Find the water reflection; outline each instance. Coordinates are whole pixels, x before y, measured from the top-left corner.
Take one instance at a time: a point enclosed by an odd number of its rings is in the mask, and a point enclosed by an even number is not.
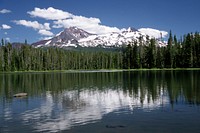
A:
[[[117,90],[112,90],[108,88],[106,91],[92,90],[88,90],[78,91],[80,90],[63,91],[62,93],[58,93],[56,96],[47,91],[46,96],[46,100],[37,108],[31,109],[33,110],[28,110],[21,114],[21,118],[24,124],[28,123],[33,122],[32,126],[37,132],[46,131],[57,132],[57,131],[69,129],[74,126],[82,125],[95,122],[102,119],[103,115],[107,114],[111,112],[119,110],[123,108],[128,108],[132,110],[135,108],[141,108],[140,99],[132,97],[128,92],[124,93],[121,89]],[[155,101],[148,100],[146,95],[143,102],[142,107],[145,111],[152,110],[157,108],[161,105],[167,104],[167,97],[165,97],[161,100],[159,99]]]
[[[69,129],[74,126],[85,125],[85,124],[94,123],[101,120],[105,115],[114,112],[123,113],[119,110],[124,109],[133,111],[139,108],[147,112],[171,105],[172,107],[177,104],[191,104],[198,105],[200,102],[200,90],[198,85],[199,75],[199,71],[146,71],[144,72],[125,72],[83,73],[48,73],[4,74],[0,75],[0,89],[1,87],[0,96],[0,108],[1,110],[0,117],[3,121],[0,124],[9,127],[14,123],[16,127],[27,126],[32,131],[43,132],[41,131],[52,132],[56,132]],[[29,96],[24,99],[17,99],[12,97],[12,95],[19,92],[27,92]],[[15,130],[11,128],[10,131]]]

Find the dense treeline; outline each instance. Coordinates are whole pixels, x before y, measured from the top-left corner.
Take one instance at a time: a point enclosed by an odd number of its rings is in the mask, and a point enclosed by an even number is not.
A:
[[[98,52],[92,51],[89,52],[85,51],[72,51],[56,48],[49,48],[45,49],[39,48],[33,48],[32,46],[28,45],[23,45],[18,48],[14,47],[9,43],[0,47],[0,71],[28,71],[32,70],[36,71],[57,70],[81,69],[119,69],[123,67],[121,67],[122,61],[122,57],[121,53],[117,52],[101,51],[96,51]]]
[[[0,50],[0,71],[28,71],[32,70],[36,71],[57,70],[83,69],[126,69],[149,68],[187,68],[200,67],[200,37],[199,33],[191,34],[186,34],[181,41],[177,41],[176,36],[172,36],[171,31],[168,40],[168,45],[161,47],[157,45],[155,39],[148,39],[145,42],[139,39],[139,42],[133,42],[129,44],[124,48],[120,51],[87,51],[83,50],[77,51],[60,49],[56,48],[48,48],[44,49],[40,48],[33,48],[32,46],[25,44],[19,47],[14,47],[9,43],[5,43],[2,38]]]
[[[148,39],[147,37],[147,40],[144,45],[142,41],[130,43],[124,50],[123,53],[123,68],[127,69],[146,68],[199,68],[200,66],[200,34],[198,33],[185,35],[182,40],[178,41],[177,40],[176,36],[173,37],[171,31],[170,32],[167,46],[163,46],[161,47],[157,45],[155,39]]]

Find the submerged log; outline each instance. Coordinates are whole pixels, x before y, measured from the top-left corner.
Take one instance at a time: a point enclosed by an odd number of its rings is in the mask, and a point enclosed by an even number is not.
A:
[[[27,93],[18,93],[12,96],[16,97],[22,97],[27,96]]]

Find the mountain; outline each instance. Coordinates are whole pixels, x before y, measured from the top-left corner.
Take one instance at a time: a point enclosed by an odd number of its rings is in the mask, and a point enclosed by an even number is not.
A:
[[[141,32],[134,28],[129,27],[129,28],[124,30],[121,32],[116,32],[105,34],[100,35],[94,34],[89,33],[83,30],[76,27],[71,27],[65,29],[54,37],[50,39],[46,40],[43,40],[32,44],[33,46],[37,48],[40,47],[52,47],[67,48],[74,47],[72,48],[83,47],[100,47],[104,48],[117,47],[121,47],[130,43],[135,41],[140,42],[138,41],[146,42],[147,35],[146,34]],[[162,42],[158,40],[157,43],[159,45],[163,45],[163,43]]]
[[[61,32],[54,37],[50,39],[46,40],[44,40],[37,42],[33,44],[32,45],[36,47],[48,47],[52,46],[61,47],[67,47],[71,46],[73,47],[77,47],[78,41],[79,40],[83,38],[86,38],[94,34],[91,34],[83,30],[76,27],[72,27],[68,28],[64,29],[65,30]]]

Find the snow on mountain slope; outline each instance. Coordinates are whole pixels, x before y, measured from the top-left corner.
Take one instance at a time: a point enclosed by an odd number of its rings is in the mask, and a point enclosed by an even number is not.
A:
[[[139,38],[142,37],[142,40],[145,41],[146,41],[146,36],[145,34],[138,31],[132,28],[128,28],[128,29],[123,31],[119,33],[113,33],[101,35],[96,35],[90,36],[86,38],[83,38],[78,41],[80,46],[85,47],[94,47],[98,46],[107,47],[119,47],[123,45],[126,45],[131,42],[138,41],[139,41]]]
[[[152,38],[150,37],[144,33],[139,31],[136,29],[129,27],[128,29],[118,33],[116,32],[111,33],[107,34],[98,35],[89,33],[83,30],[76,27],[69,27],[71,28],[67,28],[63,31],[58,34],[54,37],[48,40],[44,40],[39,42],[34,43],[33,46],[38,47],[49,47],[51,46],[63,48],[70,47],[79,47],[77,46],[86,47],[105,47],[103,48],[112,47],[121,47],[122,45],[126,45],[130,43],[131,42],[137,41],[138,42],[140,41],[145,42],[147,37]],[[161,45],[163,43],[158,41],[158,44]]]
[[[61,32],[54,37],[50,39],[45,41],[41,41],[33,44],[33,46],[38,47],[49,47],[53,46],[58,47],[77,47],[78,40],[82,39],[80,38],[85,38],[90,36],[94,34],[91,34],[83,30],[76,27],[72,27],[68,28],[64,29],[65,30]]]

